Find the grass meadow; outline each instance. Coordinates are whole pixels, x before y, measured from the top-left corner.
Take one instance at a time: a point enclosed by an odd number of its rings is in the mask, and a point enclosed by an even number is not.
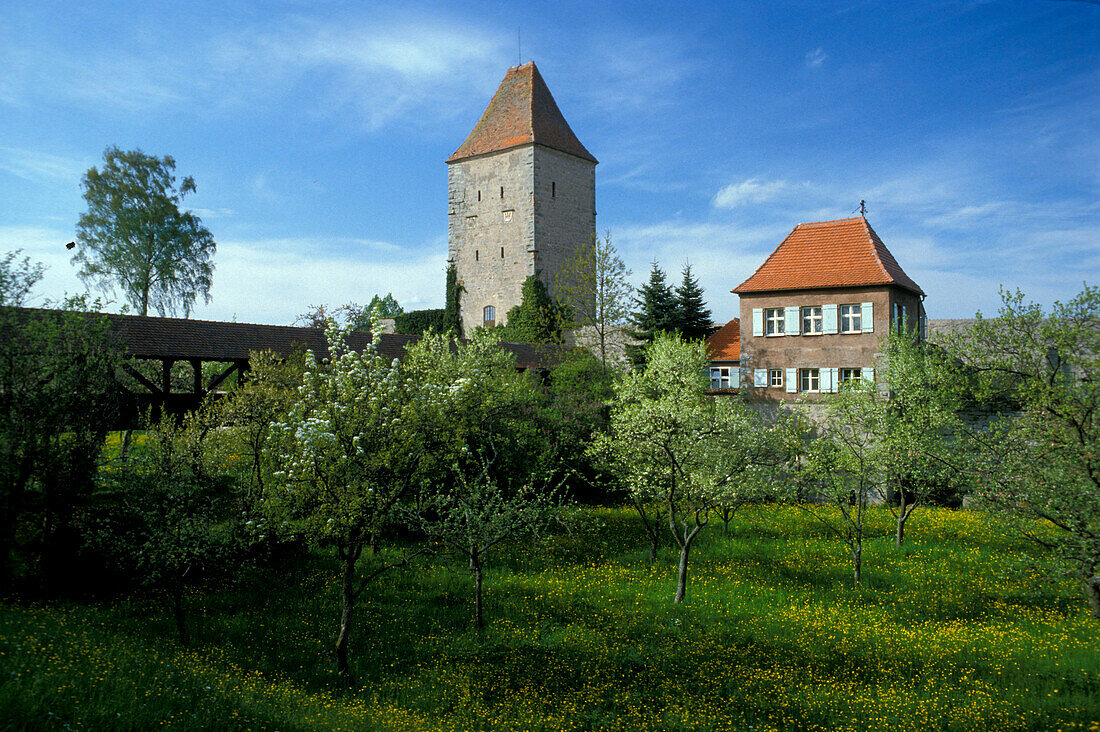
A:
[[[629,510],[584,509],[580,531],[555,537],[546,545],[504,548],[487,573],[487,629],[480,635],[473,629],[470,576],[458,562],[439,556],[385,576],[365,595],[352,640],[353,689],[334,673],[330,653],[339,611],[336,564],[321,554],[281,572],[257,570],[239,586],[195,592],[189,597],[193,643],[187,649],[176,644],[172,620],[160,605],[140,596],[107,604],[0,605],[0,729],[13,729],[472,730],[987,730],[1100,730],[1100,623],[1091,619],[1072,581],[1046,582],[1027,544],[1002,536],[977,513],[919,509],[911,522],[907,546],[897,549],[887,512],[873,511],[862,588],[852,589],[845,546],[796,507],[743,508],[725,538],[719,525],[706,529],[692,555],[687,600],[673,607],[675,553],[668,549],[650,566],[640,525]]]

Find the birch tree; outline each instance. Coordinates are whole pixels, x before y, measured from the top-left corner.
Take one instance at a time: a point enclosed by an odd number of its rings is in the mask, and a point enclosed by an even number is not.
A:
[[[102,169],[90,168],[81,181],[88,210],[81,215],[77,228],[77,252],[71,261],[82,266],[78,276],[106,291],[119,287],[128,302],[144,317],[152,308],[161,315],[188,314],[199,296],[209,303],[214,265],[212,259],[217,247],[213,237],[194,213],[180,210],[182,198],[196,190],[194,179],[187,176],[176,186],[174,158],[150,156],[139,150],[123,151],[114,146],[106,148]]]

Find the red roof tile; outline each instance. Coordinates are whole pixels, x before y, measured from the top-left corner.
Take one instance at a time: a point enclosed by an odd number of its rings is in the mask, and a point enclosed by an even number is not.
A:
[[[840,220],[799,224],[757,270],[752,276],[732,291],[736,294],[767,291],[892,284],[923,295],[921,288],[907,276],[878,236],[863,217]]]
[[[728,361],[739,360],[740,354],[740,337],[739,318],[734,318],[706,339],[706,345],[711,361]]]
[[[533,143],[558,150],[597,163],[597,161],[578,140],[561,113],[553,97],[533,62],[510,68],[483,114],[465,141],[445,162],[451,163],[471,157]]]

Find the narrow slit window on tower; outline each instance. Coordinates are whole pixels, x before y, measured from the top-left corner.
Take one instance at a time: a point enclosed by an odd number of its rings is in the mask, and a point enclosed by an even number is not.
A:
[[[504,197],[504,186],[500,187],[500,198],[503,199]]]
[[[477,250],[475,250],[475,261],[479,261],[479,251]]]
[[[477,199],[480,203],[481,199],[481,191],[479,190],[477,194]]]
[[[552,196],[552,197],[556,197],[556,182],[552,182],[551,192]]]
[[[503,259],[505,255],[505,251],[503,245],[501,248],[501,258]]]

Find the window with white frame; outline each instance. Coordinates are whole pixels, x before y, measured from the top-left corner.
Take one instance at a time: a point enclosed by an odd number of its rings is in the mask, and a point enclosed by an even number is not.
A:
[[[818,334],[822,333],[822,306],[806,306],[801,308],[802,334]]]
[[[721,389],[732,388],[731,375],[731,367],[710,367],[710,387],[716,389]]]
[[[769,369],[768,374],[768,382],[770,387],[777,388],[783,388],[783,369]]]
[[[820,376],[819,369],[815,368],[804,368],[799,370],[800,390],[804,392],[816,392],[820,391]]]
[[[860,304],[846,304],[840,306],[840,331],[843,333],[858,333],[862,332],[862,309]]]
[[[483,321],[486,326],[491,326],[495,325],[495,306],[485,306],[483,312]]]
[[[839,368],[839,379],[842,384],[850,382],[859,381],[861,377],[861,368]]]
[[[784,334],[784,308],[770,308],[764,310],[765,322],[766,327],[765,331],[765,335],[780,335]]]

